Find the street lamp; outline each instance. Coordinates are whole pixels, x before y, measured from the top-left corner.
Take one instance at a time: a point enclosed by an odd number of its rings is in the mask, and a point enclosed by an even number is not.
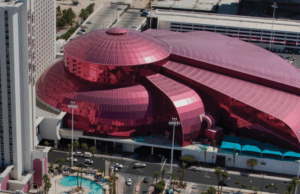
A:
[[[271,186],[271,193],[273,189],[273,185],[275,184],[271,183],[272,188]]]
[[[67,107],[72,109],[72,154],[71,152],[72,158],[71,164],[73,167],[73,159],[74,161],[73,154],[73,119],[74,121],[73,116],[74,109],[77,109],[78,107],[75,103],[77,102],[74,101],[69,102],[72,104],[67,105],[69,106]]]
[[[170,173],[172,173],[173,162],[173,158],[174,142],[175,130],[175,126],[179,126],[180,124],[180,122],[176,120],[178,119],[176,118],[172,118],[172,121],[169,121],[168,124],[173,126],[173,135],[172,142],[171,157],[171,164]],[[171,184],[172,179],[170,177],[170,186]]]
[[[274,8],[273,15],[272,25],[271,36],[269,48],[269,50],[271,50],[271,46],[273,33],[273,26],[275,15],[275,9],[278,8],[277,4],[275,3],[272,4],[274,5],[270,6]]]

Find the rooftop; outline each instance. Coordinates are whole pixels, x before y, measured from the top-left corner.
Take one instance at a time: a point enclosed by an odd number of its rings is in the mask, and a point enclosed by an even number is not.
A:
[[[254,29],[271,30],[272,28],[272,23],[274,22],[273,30],[277,31],[294,32],[300,33],[300,22],[296,20],[292,20],[276,19],[273,22],[273,18],[252,17],[246,16],[240,16],[220,14],[207,13],[180,11],[164,10],[159,9],[152,11],[151,17],[159,17],[159,21],[165,21],[185,23],[189,23],[213,25],[228,27],[252,28]]]

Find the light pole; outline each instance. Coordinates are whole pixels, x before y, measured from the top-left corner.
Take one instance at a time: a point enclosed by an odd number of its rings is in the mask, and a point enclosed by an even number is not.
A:
[[[252,189],[252,180],[250,180],[250,189]]]
[[[275,184],[271,183],[272,188],[271,186],[271,193],[273,189],[273,185]]]
[[[275,15],[275,9],[278,8],[277,4],[275,3],[272,4],[274,5],[270,6],[274,8],[273,15],[272,25],[271,36],[269,48],[270,51],[271,49],[271,42],[272,44],[271,40],[272,42],[273,32],[273,26]]]
[[[179,126],[180,124],[180,122],[176,120],[178,119],[176,118],[172,118],[172,121],[168,121],[170,122],[168,124],[173,126],[173,135],[172,142],[171,157],[171,164],[170,173],[172,173],[173,161],[173,156],[174,144],[175,130],[175,126]],[[170,177],[170,186],[171,184],[172,179]]]
[[[73,116],[74,109],[77,109],[79,107],[75,104],[76,102],[75,101],[71,101],[71,104],[67,105],[69,106],[67,107],[72,109],[72,153],[71,151],[72,158],[71,165],[73,168],[73,119],[74,121]]]

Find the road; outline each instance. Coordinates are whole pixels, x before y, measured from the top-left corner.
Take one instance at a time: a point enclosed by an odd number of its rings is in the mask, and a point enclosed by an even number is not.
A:
[[[124,186],[124,193],[132,194],[134,187],[138,185],[142,185],[142,189],[149,190],[150,184],[146,184],[142,183],[143,177],[147,177],[151,178],[150,183],[154,182],[154,172],[158,171],[162,168],[159,163],[155,163],[145,162],[147,164],[146,168],[134,169],[133,168],[135,161],[131,160],[125,160],[121,158],[117,161],[125,167],[117,172],[121,174],[119,175],[124,175],[125,182],[127,178],[132,178],[133,182],[132,186]],[[278,186],[279,190],[276,192],[281,193],[285,193],[287,183],[283,181],[278,180],[274,180],[263,178],[250,177],[241,175],[234,175],[230,174],[230,178],[229,183],[230,187],[239,188],[234,182],[238,181],[242,184],[246,184],[247,188],[254,187],[262,188],[262,190],[268,192],[269,190],[265,188],[265,185],[273,183],[273,184]],[[217,180],[216,176],[213,172],[203,171],[199,171],[195,172],[190,169],[185,169],[184,181],[210,185],[217,185]],[[93,168],[104,168],[104,162],[106,158],[102,156],[96,156],[95,159]],[[67,158],[67,155],[68,154],[54,151],[53,154],[53,161],[60,157]],[[177,172],[180,168],[177,166],[173,166],[173,173],[178,177],[180,176]],[[83,162],[83,158],[79,158],[79,164]],[[169,166],[166,167],[169,169]],[[65,163],[66,165],[69,163]],[[252,181],[252,183],[249,182]]]

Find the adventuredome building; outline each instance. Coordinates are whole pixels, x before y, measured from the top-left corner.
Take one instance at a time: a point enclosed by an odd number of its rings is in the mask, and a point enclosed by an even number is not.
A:
[[[67,107],[71,101],[75,101],[79,108],[74,110],[74,128],[99,136],[106,134],[117,137],[132,137],[159,133],[172,134],[172,127],[167,124],[173,117],[177,117],[182,124],[176,129],[175,140],[181,146],[188,145],[202,137],[206,129],[212,128],[217,125],[223,128],[225,134],[245,135],[250,138],[266,142],[292,150],[299,151],[300,129],[300,71],[280,57],[264,49],[237,39],[210,32],[203,31],[183,33],[159,30],[149,30],[141,32],[120,28],[113,28],[108,30],[93,31],[72,40],[64,47],[64,59],[54,64],[43,73],[37,83],[37,94],[41,100],[54,107],[68,113],[64,118],[64,126],[71,128],[71,114],[72,110]]]

